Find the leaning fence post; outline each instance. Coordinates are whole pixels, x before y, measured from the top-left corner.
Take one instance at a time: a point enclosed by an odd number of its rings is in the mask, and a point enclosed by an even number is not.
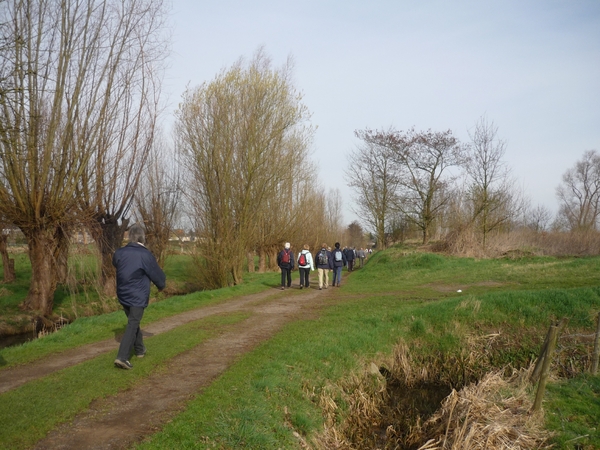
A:
[[[550,337],[552,329],[552,325],[549,329],[542,346],[540,352],[536,361],[535,367],[530,376],[530,380],[534,383],[537,381],[540,375],[545,358]]]
[[[535,383],[538,379],[542,370],[542,366],[544,362],[550,337],[552,326],[549,329],[541,349],[534,368],[530,376],[530,380]],[[557,327],[558,333],[562,332],[568,321],[568,318],[562,318],[555,326]]]
[[[597,375],[600,353],[600,313],[598,313],[597,320],[597,325],[595,337],[594,349],[593,353],[592,362],[591,372],[593,375]]]
[[[550,328],[549,335],[548,344],[545,355],[544,354],[542,369],[540,378],[533,407],[533,411],[539,411],[541,408],[542,400],[544,395],[551,362],[556,344],[558,326],[553,324]]]

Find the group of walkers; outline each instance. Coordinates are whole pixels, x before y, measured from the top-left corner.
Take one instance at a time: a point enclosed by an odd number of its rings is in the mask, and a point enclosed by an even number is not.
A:
[[[319,290],[326,289],[329,287],[329,275],[332,271],[332,286],[340,287],[343,267],[348,267],[349,272],[354,270],[356,261],[358,260],[362,269],[369,252],[361,247],[359,250],[347,247],[340,249],[340,243],[336,242],[333,250],[324,243],[321,246],[320,250],[313,255],[309,252],[309,245],[305,244],[296,259],[291,247],[290,243],[285,243],[284,249],[280,251],[277,257],[277,263],[281,270],[281,290],[291,287],[291,273],[295,268],[297,262],[300,276],[300,289],[309,288],[310,284],[310,272],[316,269],[318,274],[319,284]]]
[[[129,243],[114,253],[112,262],[116,269],[116,280],[117,296],[127,317],[127,324],[124,335],[121,339],[117,357],[114,361],[115,367],[128,370],[134,368],[129,360],[134,353],[137,358],[142,358],[147,354],[140,325],[145,310],[149,302],[151,282],[161,291],[166,285],[166,277],[153,255],[145,246],[145,233],[142,225],[136,224],[129,229]],[[319,289],[329,288],[329,271],[333,272],[332,286],[340,287],[343,266],[347,266],[349,271],[354,270],[354,262],[358,259],[362,268],[368,251],[362,249],[346,248],[342,249],[337,241],[333,250],[324,243],[314,256],[309,252],[309,247],[306,243],[296,259],[289,243],[286,243],[284,249],[278,254],[277,262],[281,270],[281,289],[291,288],[291,273],[297,262],[300,274],[300,288],[310,287],[310,271],[318,269]]]

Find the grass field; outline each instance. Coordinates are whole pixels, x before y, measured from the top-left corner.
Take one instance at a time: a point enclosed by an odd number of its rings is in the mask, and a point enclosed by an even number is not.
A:
[[[335,293],[341,297],[334,305],[326,308],[318,319],[292,323],[274,338],[245,356],[199,396],[165,428],[137,447],[142,449],[205,448],[252,449],[303,448],[304,443],[318,447],[325,428],[336,427],[355,448],[373,448],[366,437],[369,427],[357,422],[352,393],[371,364],[391,370],[400,346],[410,353],[410,368],[416,373],[426,368],[432,380],[439,384],[468,385],[481,379],[489,370],[506,368],[525,369],[536,357],[548,327],[555,320],[565,317],[570,320],[560,342],[553,372],[556,378],[550,384],[544,401],[545,427],[555,433],[551,441],[558,449],[600,449],[600,378],[586,373],[592,351],[589,338],[595,330],[595,320],[600,308],[599,258],[468,259],[419,252],[400,247],[375,254],[364,268],[348,275],[344,272],[343,287]],[[199,331],[187,334],[185,327],[153,338],[158,369],[143,366],[125,384],[113,378],[109,354],[0,395],[0,447],[28,448],[49,430],[86,407],[93,398],[99,398],[127,388],[128,385],[146,377],[152,370],[160,370],[160,362],[196,345],[220,327],[227,326],[243,318],[237,315],[219,318],[219,322],[203,321],[187,325]],[[4,368],[107,337],[123,318],[112,313],[78,320],[55,334],[19,347],[0,350],[0,360]],[[243,286],[167,299],[150,305],[143,320],[153,321],[186,310],[277,285],[278,274],[251,274]],[[73,392],[82,392],[74,399]]]

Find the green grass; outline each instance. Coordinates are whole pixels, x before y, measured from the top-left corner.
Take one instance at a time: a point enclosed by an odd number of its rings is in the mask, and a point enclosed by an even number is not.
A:
[[[110,353],[62,370],[42,379],[31,382],[0,396],[0,448],[7,448],[9,442],[11,449],[29,448],[50,430],[61,423],[70,420],[79,412],[88,407],[92,400],[105,397],[130,388],[153,373],[161,370],[169,359],[199,344],[225,327],[238,322],[246,317],[243,313],[226,316],[213,316],[181,326],[175,330],[145,339],[146,345],[151,350],[144,359],[134,359],[135,369],[127,372],[115,370],[112,364],[115,355]]]
[[[509,335],[515,347],[502,349],[490,355],[482,366],[511,364],[516,367],[528,365],[538,352],[548,326],[556,318],[568,316],[570,330],[594,329],[594,315],[600,308],[600,300],[596,277],[599,259],[592,258],[576,262],[539,258],[523,261],[502,260],[490,261],[463,260],[432,255],[396,255],[391,251],[386,260],[373,264],[349,277],[340,294],[349,296],[347,301],[329,307],[319,320],[294,323],[273,339],[245,357],[190,404],[185,412],[137,448],[144,449],[161,449],[173,444],[179,448],[200,448],[255,449],[300,448],[292,429],[309,439],[322,428],[322,412],[318,404],[319,393],[354,371],[360,371],[369,360],[377,361],[401,339],[410,343],[420,360],[434,362],[445,358],[451,365],[453,355],[459,357],[464,345],[465,333],[484,333],[490,328]],[[455,285],[460,284],[469,292],[472,284],[491,280],[504,283],[501,287],[471,289],[477,293],[462,294],[433,292],[430,283]],[[600,421],[600,413],[583,399],[581,405],[584,431]],[[600,448],[600,439],[596,437],[590,440],[596,448]],[[578,278],[581,287],[574,287],[570,277]],[[345,413],[342,402],[338,420],[343,420]],[[567,287],[560,289],[561,279]]]
[[[556,383],[549,384],[547,399],[544,405],[548,426],[558,433],[554,440],[557,449],[600,449],[600,377],[593,377],[586,374],[576,378]]]
[[[451,367],[462,360],[467,336],[498,333],[498,345],[480,357],[480,367],[471,368],[473,374],[490,366],[524,366],[536,357],[550,322],[568,316],[568,334],[591,334],[595,328],[595,317],[600,309],[600,293],[598,278],[600,258],[537,258],[482,260],[416,253],[399,247],[372,255],[365,268],[343,276],[342,286],[330,300],[326,300],[320,318],[292,323],[272,339],[245,356],[188,404],[187,408],[159,432],[137,446],[142,449],[186,448],[257,449],[301,448],[292,430],[308,440],[322,429],[323,417],[318,401],[321,393],[337,389],[334,385],[354,372],[361,372],[370,361],[380,363],[399,341],[406,342],[419,361],[433,364],[441,362]],[[19,444],[25,449],[45,432],[36,429],[48,430],[85,408],[90,401],[128,387],[111,378],[123,373],[110,367],[112,355],[104,355],[91,361],[26,385],[14,391],[0,395],[0,423],[4,424],[18,411],[19,422],[9,431],[0,431],[0,447],[13,439],[29,439]],[[544,405],[549,428],[557,432],[556,448],[570,449],[578,442],[592,448],[600,448],[597,423],[600,423],[598,377],[582,376],[550,385]],[[17,348],[0,351],[0,364],[4,357],[6,366],[30,360],[77,345],[111,337],[125,325],[121,312],[78,320],[56,334]],[[144,323],[195,308],[278,285],[279,274],[246,274],[243,286],[167,299],[150,305],[144,317]],[[152,338],[153,358],[159,358],[159,367],[180,350],[171,346],[186,334],[186,327]],[[55,393],[49,383],[61,386],[61,391],[82,391],[82,399],[72,399],[76,406],[54,404]],[[136,363],[134,384],[153,370],[145,359]],[[337,420],[342,421],[348,411],[340,396]],[[204,338],[199,333],[186,344],[192,346]],[[176,270],[185,271],[185,264]]]

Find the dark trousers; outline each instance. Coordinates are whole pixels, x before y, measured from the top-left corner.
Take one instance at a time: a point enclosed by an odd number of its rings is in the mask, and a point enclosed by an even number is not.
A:
[[[342,272],[342,266],[335,266],[333,270],[333,281],[332,285],[335,286],[339,286],[341,282]]]
[[[347,261],[348,271],[352,271],[354,268],[354,260],[349,260]]]
[[[281,267],[281,286],[284,287],[286,286],[286,280],[287,282],[287,287],[291,287],[291,268],[287,268]]]
[[[140,328],[140,324],[144,313],[144,307],[132,307],[123,305],[124,311],[128,319],[128,321],[125,333],[121,339],[117,359],[124,361],[130,359],[133,349],[136,354],[142,354],[146,351],[143,342],[142,332]]]
[[[300,279],[300,284],[301,288],[302,286],[309,287],[309,281],[310,267],[306,268],[299,267]]]

